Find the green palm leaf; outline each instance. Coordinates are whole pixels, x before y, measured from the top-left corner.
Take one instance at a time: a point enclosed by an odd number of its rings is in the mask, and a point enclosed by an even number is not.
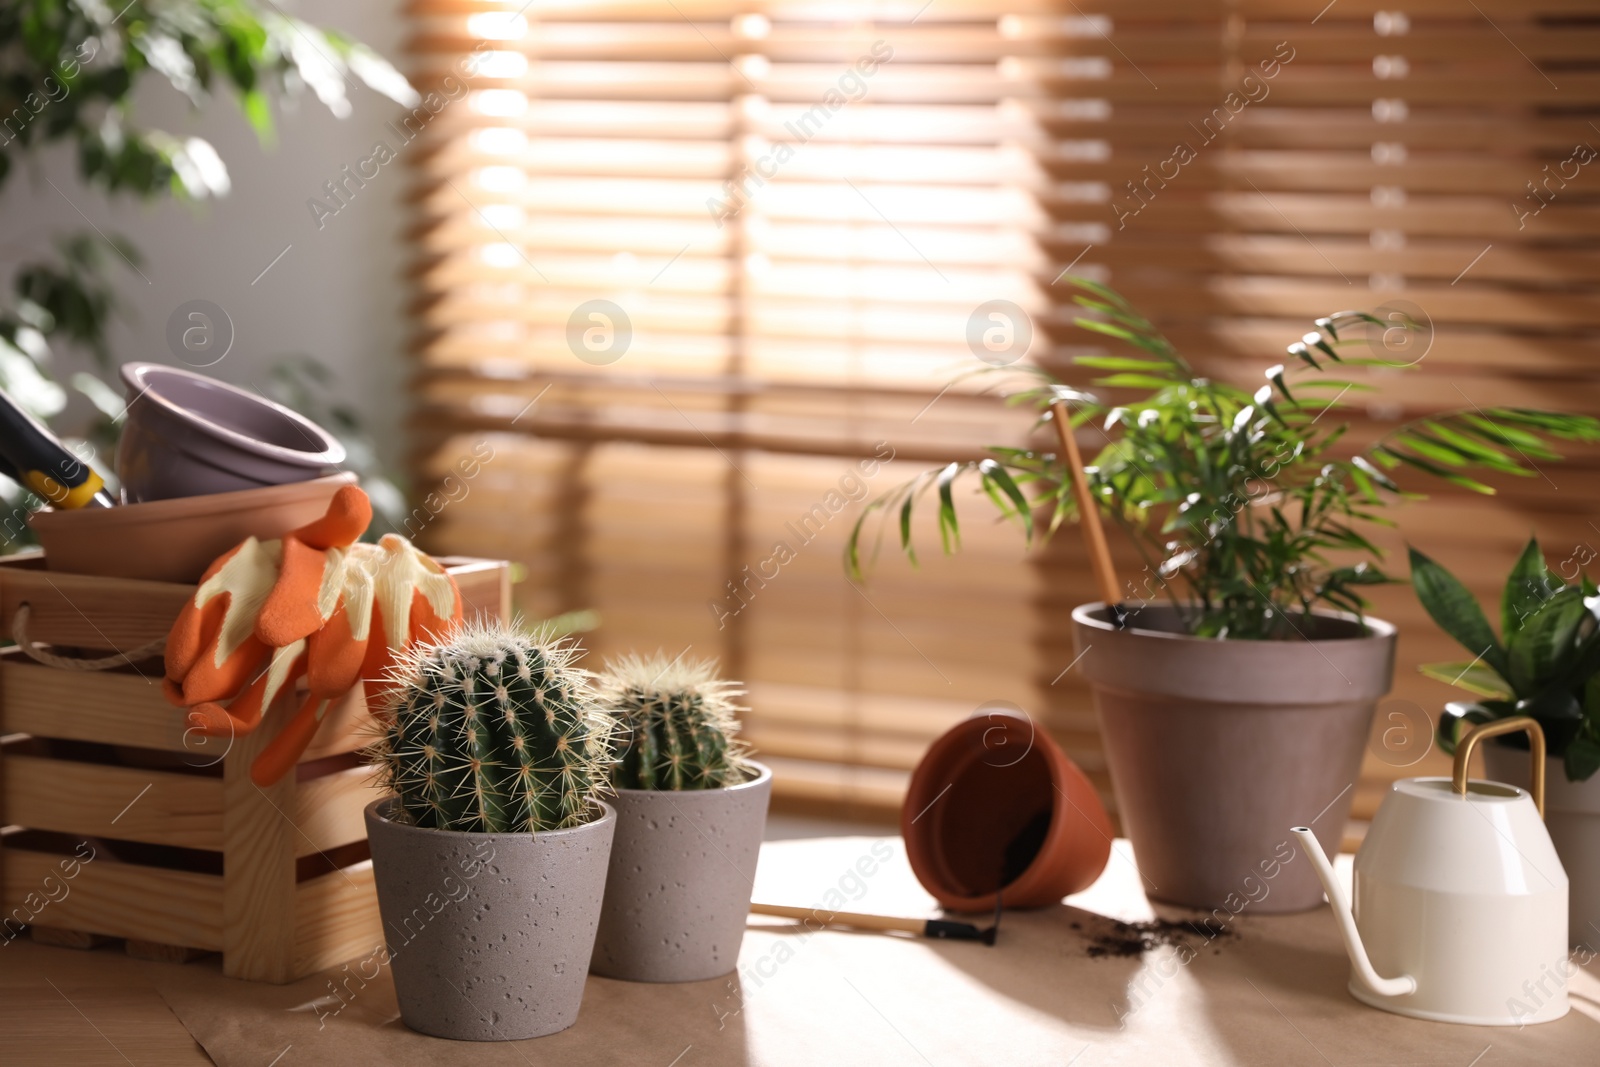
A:
[[[1022,526],[1025,540],[1045,538],[1080,514],[1068,475],[1049,435],[1052,405],[1067,403],[1072,427],[1092,426],[1107,439],[1087,471],[1101,513],[1121,530],[1193,633],[1249,639],[1296,639],[1283,620],[1325,606],[1361,613],[1365,588],[1384,579],[1380,551],[1365,525],[1393,525],[1381,506],[1423,497],[1395,477],[1401,470],[1484,495],[1495,492],[1490,477],[1537,475],[1563,441],[1600,441],[1600,420],[1518,408],[1467,408],[1414,419],[1351,457],[1341,441],[1348,426],[1329,417],[1351,389],[1370,389],[1382,380],[1358,381],[1353,368],[1394,364],[1360,355],[1371,325],[1393,328],[1396,323],[1356,309],[1325,316],[1289,348],[1292,357],[1249,386],[1199,375],[1150,321],[1104,284],[1071,277],[1060,280],[1084,315],[1078,324],[1096,343],[1128,345],[1126,352],[1092,352],[1078,359],[1078,369],[1130,394],[1113,408],[1033,365],[987,369],[1022,387],[1004,389],[1007,404],[1032,406],[1039,414],[1030,440],[992,449],[986,461],[945,463],[879,498],[863,512],[884,528],[897,508],[901,545],[914,562],[913,510],[937,486],[938,530],[945,552],[959,549],[962,501],[954,486],[966,472],[977,471],[979,493],[997,514]],[[1469,594],[1423,556],[1413,583],[1484,666],[1465,672],[1463,683],[1486,691],[1491,674],[1505,678],[1508,653]],[[860,555],[847,553],[847,565],[859,566]],[[852,540],[866,536],[859,522]]]

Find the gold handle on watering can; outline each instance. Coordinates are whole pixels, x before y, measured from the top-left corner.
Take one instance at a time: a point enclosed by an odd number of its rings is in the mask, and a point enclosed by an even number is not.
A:
[[[1480,740],[1506,734],[1525,731],[1529,734],[1532,759],[1531,778],[1531,793],[1542,820],[1545,810],[1546,743],[1542,729],[1535,719],[1525,716],[1517,716],[1479,725],[1458,742],[1452,772],[1452,788],[1455,793],[1465,795],[1467,791],[1469,761],[1476,745]]]

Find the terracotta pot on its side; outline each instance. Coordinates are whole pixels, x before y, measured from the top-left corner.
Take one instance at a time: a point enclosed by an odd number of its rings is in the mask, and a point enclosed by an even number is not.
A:
[[[1164,605],[1141,608],[1134,629],[1116,629],[1104,604],[1089,604],[1074,610],[1074,633],[1083,671],[1091,685],[1120,817],[1152,899],[1196,908],[1271,913],[1307,910],[1323,903],[1323,889],[1311,864],[1301,852],[1289,828],[1309,824],[1329,855],[1338,852],[1375,707],[1392,686],[1395,628],[1382,620],[1318,613],[1314,631],[1285,641],[1225,640],[1195,637],[1184,632],[1175,608]]]
[[[1052,739],[1029,719],[1007,711],[993,711],[963,721],[934,741],[913,773],[900,820],[910,866],[924,887],[949,911],[991,912],[1002,887],[1006,908],[1048,906],[1093,884],[1109,860],[1112,832],[1104,807],[1089,780]]]

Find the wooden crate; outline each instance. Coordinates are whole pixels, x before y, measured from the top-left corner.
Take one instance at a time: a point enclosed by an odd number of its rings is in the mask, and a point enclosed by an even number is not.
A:
[[[359,686],[330,712],[293,774],[265,790],[250,781],[249,764],[293,712],[299,697],[280,698],[253,733],[229,739],[201,737],[161,693],[159,660],[103,672],[69,671],[37,664],[13,647],[0,654],[0,921],[0,937],[13,937],[25,923],[58,943],[89,943],[102,936],[126,938],[136,954],[179,959],[198,951],[220,951],[226,976],[281,984],[372,951],[383,943],[361,810],[377,794],[356,752],[370,740],[368,710]],[[39,554],[0,558],[0,630],[7,638],[18,606],[30,605],[29,637],[56,649],[115,650],[136,648],[164,635],[194,589],[188,585],[90,577],[47,571]],[[508,616],[510,603],[509,571],[504,562],[445,558],[463,594],[466,613]]]

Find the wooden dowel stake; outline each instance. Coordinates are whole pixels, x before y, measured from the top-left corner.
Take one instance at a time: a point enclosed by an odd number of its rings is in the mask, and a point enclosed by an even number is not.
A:
[[[1065,401],[1057,400],[1051,407],[1053,419],[1062,448],[1064,462],[1072,481],[1080,512],[1080,521],[1091,563],[1102,598],[1109,608],[1115,609],[1122,599],[1097,506],[1086,476],[1081,455],[1070,427],[1070,420]]]
[[[826,912],[814,908],[752,903],[751,913],[796,919],[815,919],[825,925],[846,925],[862,929],[895,930],[923,934],[929,920],[842,912]]]

